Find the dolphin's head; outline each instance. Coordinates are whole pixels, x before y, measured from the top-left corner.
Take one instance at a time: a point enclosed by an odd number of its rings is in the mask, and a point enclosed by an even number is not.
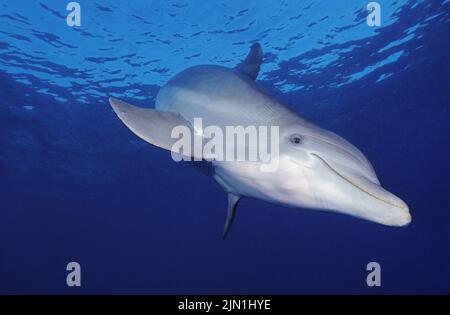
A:
[[[331,210],[390,226],[405,226],[411,222],[411,217],[408,206],[399,198],[381,187],[380,183],[370,163],[358,149],[336,134],[318,127],[305,121],[280,128],[279,170],[277,176],[281,176],[282,183],[277,198],[281,202],[291,206]]]

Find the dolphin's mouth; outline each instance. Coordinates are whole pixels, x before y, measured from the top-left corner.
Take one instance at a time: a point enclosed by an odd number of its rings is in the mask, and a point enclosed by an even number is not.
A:
[[[324,163],[328,168],[338,176],[362,192],[393,207],[399,208],[405,210],[409,210],[405,203],[400,200],[386,191],[380,186],[373,183],[370,184],[371,188],[376,188],[371,190],[370,191],[369,187],[364,187],[364,185],[357,183],[357,181],[353,179],[341,172],[340,172],[329,163],[323,158],[317,154],[312,153],[310,154],[314,156]]]

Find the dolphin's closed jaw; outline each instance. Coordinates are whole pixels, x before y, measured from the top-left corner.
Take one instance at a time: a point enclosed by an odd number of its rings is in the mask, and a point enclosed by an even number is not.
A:
[[[379,208],[375,207],[374,210],[376,210],[378,214],[377,218],[380,218],[378,222],[379,223],[390,226],[398,226],[396,227],[406,226],[410,224],[412,219],[408,206],[401,199],[386,191],[387,194],[389,194],[390,203],[388,204],[385,203],[386,207],[383,207],[383,205],[379,205]]]
[[[368,202],[367,207],[369,210],[367,219],[371,220],[371,216],[375,216],[372,221],[389,226],[405,226],[411,223],[412,218],[410,213],[409,208],[405,202],[380,186],[378,186],[379,188],[373,191],[369,191],[363,190],[363,192],[371,197],[372,202]],[[364,204],[360,206],[364,210]]]
[[[407,206],[404,210],[404,212],[398,217],[397,226],[406,226],[410,224],[412,220],[411,213],[410,215],[409,209]]]
[[[412,218],[408,208],[405,203],[404,205],[405,206],[401,208],[397,207],[393,207],[384,209],[379,209],[380,214],[382,215],[380,221],[378,221],[378,223],[390,226],[395,226],[397,227],[406,226],[410,224],[412,220]]]
[[[363,176],[350,173],[334,162],[329,162],[318,154],[312,153],[311,155],[315,157],[320,161],[323,168],[329,170],[322,173],[321,177],[326,178],[330,181],[336,183],[339,188],[328,191],[322,191],[322,195],[329,196],[333,196],[330,202],[330,209],[334,209],[342,213],[346,213],[352,215],[381,224],[391,226],[407,226],[411,221],[411,217],[407,204],[402,200],[382,187],[378,181],[374,182]],[[319,183],[318,185],[327,186]]]
[[[409,208],[405,202],[398,197],[389,192],[379,185],[373,184],[370,189],[366,189],[359,187],[355,184],[357,188],[374,199],[374,201],[381,201],[383,204],[376,203],[375,210],[380,214],[382,218],[379,223],[391,226],[404,226],[408,225],[411,221],[411,216],[409,210]]]

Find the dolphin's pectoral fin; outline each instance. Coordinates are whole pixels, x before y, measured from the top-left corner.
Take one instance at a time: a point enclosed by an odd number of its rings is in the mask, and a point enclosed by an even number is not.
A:
[[[228,206],[226,222],[224,227],[223,234],[223,239],[225,239],[226,238],[232,223],[234,219],[237,206],[238,203],[241,197],[233,194],[232,193],[228,193]]]
[[[255,80],[258,75],[262,61],[263,53],[262,54],[262,49],[259,43],[254,43],[251,47],[250,51],[247,56],[245,60],[235,67],[238,71],[246,75],[252,79]]]
[[[151,144],[178,154],[181,154],[185,152],[174,152],[173,145],[178,139],[171,137],[173,128],[179,126],[187,127],[193,135],[193,131],[191,125],[178,113],[161,111],[148,108],[142,108],[131,105],[117,99],[111,98],[108,100],[114,111],[122,122],[135,134],[142,139]],[[193,150],[190,151],[194,154]]]

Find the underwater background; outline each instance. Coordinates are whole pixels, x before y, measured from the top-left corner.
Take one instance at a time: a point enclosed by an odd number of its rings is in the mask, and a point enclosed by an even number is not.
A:
[[[355,293],[361,294],[450,293],[450,64],[450,0],[381,0],[382,26],[370,28],[366,22],[368,0],[322,1],[143,1],[78,1],[81,7],[81,27],[66,25],[67,1],[0,0],[0,293],[72,293],[286,294]],[[138,139],[118,119],[108,104],[109,95],[140,106],[153,106],[159,88],[175,73],[196,64],[215,64],[233,67],[242,60],[254,41],[261,43],[265,56],[258,82],[309,120],[346,138],[363,152],[372,163],[383,186],[407,202],[414,221],[406,228],[393,228],[338,214],[287,208],[251,199],[243,199],[227,241],[220,238],[226,215],[226,194],[213,180],[202,175],[187,164],[173,162],[169,154]],[[81,287],[66,286],[66,265],[73,260],[81,264]],[[381,287],[366,286],[366,265],[373,260],[381,265]]]

